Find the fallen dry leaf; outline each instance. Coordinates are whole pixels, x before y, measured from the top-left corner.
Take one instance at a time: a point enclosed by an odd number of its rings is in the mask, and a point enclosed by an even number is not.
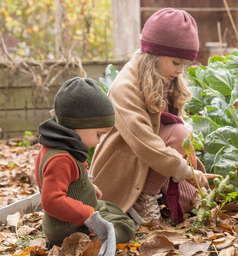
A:
[[[49,252],[49,255],[55,255],[68,256],[72,255],[73,256],[78,255],[86,249],[87,245],[91,242],[90,238],[86,234],[78,232],[77,232],[65,238],[61,246],[62,247],[55,246],[53,246],[52,251],[52,253],[58,252],[57,253],[59,254],[51,254]],[[55,247],[57,248],[54,250]]]
[[[21,214],[18,212],[14,213],[16,214],[8,215],[7,218],[7,224],[10,226],[14,226],[16,229],[16,231],[19,225],[19,222],[21,218]]]
[[[117,244],[116,248],[119,250],[124,250],[124,248],[128,247],[130,249],[135,250],[142,244],[137,243],[129,244],[124,243],[126,244]]]
[[[194,208],[197,209],[198,209],[198,208],[201,204],[201,200],[202,200],[201,196],[197,190],[191,200],[192,205],[194,205]]]
[[[174,230],[174,232],[163,231],[159,232],[154,231],[153,233],[155,233],[156,232],[158,236],[163,236],[165,237],[176,246],[177,246],[189,240],[191,240],[183,235],[185,233],[184,231],[181,235],[181,229],[180,232],[175,232],[179,230]]]
[[[195,243],[197,242],[191,241],[190,242],[186,242],[180,245],[179,247],[179,251],[182,253],[192,253],[203,252],[208,251],[208,249],[211,243],[209,241],[205,241],[207,242],[200,244]]]
[[[151,232],[147,227],[143,226],[140,228],[141,233],[142,232],[147,233]]]
[[[36,256],[45,255],[49,254],[43,251],[37,246],[31,246],[33,247],[28,247],[22,250],[17,251],[16,254],[11,255],[14,256],[25,256],[29,255],[29,256],[33,255]]]
[[[125,246],[123,250],[117,255],[120,256],[124,256],[129,254],[127,253],[129,253],[131,249],[127,246]]]
[[[142,243],[140,247],[139,248],[140,253],[143,254],[148,255],[152,255],[156,253],[159,253],[169,251],[174,249],[174,247],[173,243],[169,241],[166,237],[157,235],[155,234],[150,235],[152,236],[147,237],[146,241]]]
[[[85,249],[81,254],[83,256],[98,256],[99,250],[100,252],[101,244],[102,244],[100,240],[96,238],[96,239],[91,240],[90,243],[89,242]]]
[[[35,232],[39,231],[35,228],[32,228],[28,226],[25,225],[25,226],[20,227],[17,231],[17,236],[22,236],[30,234],[31,232]]]
[[[235,256],[235,252],[236,254],[235,249],[234,247],[232,247],[225,249],[221,250],[221,253],[220,251],[219,256]]]
[[[0,246],[0,252],[3,252],[4,253],[13,251],[15,247],[13,245],[11,246]]]
[[[36,246],[42,248],[46,248],[46,240],[42,238],[38,238],[38,239],[31,240],[29,244],[29,247]]]
[[[238,109],[238,101],[234,101],[233,103],[233,107],[236,109]]]
[[[232,240],[231,240],[228,238],[222,238],[214,240],[213,241],[213,242],[217,250],[221,250],[228,247],[232,244]]]

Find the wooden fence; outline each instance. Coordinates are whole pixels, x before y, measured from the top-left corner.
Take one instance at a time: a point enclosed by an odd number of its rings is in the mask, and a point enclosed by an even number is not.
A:
[[[30,131],[37,136],[37,128],[40,123],[49,118],[49,110],[52,109],[54,96],[64,81],[76,76],[80,76],[79,68],[74,66],[70,66],[63,72],[57,78],[49,87],[40,85],[36,86],[31,75],[23,72],[18,68],[17,70],[11,69],[2,64],[0,66],[0,130],[1,128],[0,139],[7,139],[13,137],[23,136],[25,131]],[[105,61],[98,62],[86,61],[82,63],[84,69],[87,73],[87,77],[94,78],[97,82],[100,77],[104,77],[105,68],[106,68],[108,64],[112,64],[116,66],[117,70],[120,70],[125,63],[125,61],[114,61],[109,63]],[[51,76],[53,77],[64,68],[59,64],[53,71]],[[36,70],[36,75],[41,73],[41,76],[36,76],[37,79],[45,79],[44,74],[42,75],[42,71],[39,66]],[[49,71],[50,66],[43,71]]]

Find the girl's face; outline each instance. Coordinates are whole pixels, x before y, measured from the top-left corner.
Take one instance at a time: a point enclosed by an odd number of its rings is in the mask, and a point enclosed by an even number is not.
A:
[[[105,127],[107,128],[103,128],[87,129],[75,129],[74,131],[80,136],[81,140],[89,149],[94,147],[98,144],[100,143],[100,139],[101,135],[102,135],[108,132],[111,128],[112,127]]]
[[[161,75],[163,75],[169,82],[175,79],[178,75],[182,73],[184,65],[185,63],[186,65],[189,61],[189,60],[177,58],[175,57],[162,56],[160,59],[160,67],[163,67],[160,69]]]

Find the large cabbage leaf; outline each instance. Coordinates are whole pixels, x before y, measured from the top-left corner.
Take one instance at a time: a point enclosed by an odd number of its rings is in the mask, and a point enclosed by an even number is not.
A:
[[[207,152],[208,152],[211,154],[216,154],[221,148],[231,146],[236,147],[234,148],[238,149],[238,129],[233,127],[227,126],[219,128],[217,130],[213,132],[206,136],[204,146]],[[238,163],[238,159],[237,157],[237,161]]]
[[[212,68],[207,68],[206,72],[206,76],[208,83],[211,88],[216,90],[219,91],[222,95],[227,96],[225,95],[230,95],[234,85],[234,80],[236,76],[232,75],[227,69],[223,69],[219,68],[216,70]]]
[[[202,134],[204,138],[209,134],[214,131],[219,127],[216,123],[209,118],[203,116],[195,115],[190,118],[188,117],[184,117],[183,119],[192,127],[195,134],[197,134],[202,133]]]
[[[201,95],[202,91],[203,93],[203,89],[201,87],[195,86],[190,86],[189,89],[193,96],[191,100],[188,105],[190,114],[191,113],[196,113],[202,110],[203,110],[206,105],[202,96]],[[187,109],[187,108],[188,107],[184,108]]]
[[[229,110],[228,111],[227,106],[223,101],[218,98],[215,97],[212,101],[210,106],[206,106],[204,109],[205,113],[205,116],[211,118],[214,122],[220,126],[232,126],[236,127],[236,125],[233,118],[232,117]]]
[[[227,145],[229,146],[225,146],[220,149],[215,156],[213,167],[215,173],[222,175],[224,177],[229,174],[230,169],[230,165],[234,164],[236,165],[238,161],[238,149],[235,147],[231,145]]]

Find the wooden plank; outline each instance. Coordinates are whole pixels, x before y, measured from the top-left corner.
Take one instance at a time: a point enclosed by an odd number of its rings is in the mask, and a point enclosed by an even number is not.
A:
[[[136,49],[140,48],[140,41],[139,37],[141,29],[140,26],[140,0],[113,0],[113,37],[114,47],[113,52],[115,57],[120,59],[124,59],[126,60],[130,59]]]
[[[47,89],[46,91],[43,87],[17,87],[1,88],[0,86],[0,110],[4,110],[9,109],[7,110],[20,109],[50,108],[53,106],[53,102],[55,94],[56,94],[60,87],[60,85],[58,86],[51,86],[48,91]]]
[[[21,137],[24,136],[25,132],[26,131],[15,131],[11,132],[5,131],[1,133],[0,134],[0,141],[3,140],[7,140],[13,138]],[[38,131],[36,129],[35,131],[31,130],[32,135],[37,136],[39,135]]]
[[[34,87],[32,75],[26,74],[18,70],[13,73],[11,69],[1,66],[0,69],[0,87],[6,88],[13,87]],[[99,77],[104,77],[105,71],[108,64],[113,64],[119,71],[124,65],[126,61],[117,61],[116,64],[109,62],[104,62],[100,63],[94,62],[86,62],[84,66],[83,66],[87,74],[87,77],[91,78],[99,82]],[[79,68],[74,66],[70,66],[69,69],[65,70],[54,82],[52,86],[62,85],[62,83],[69,79],[77,76],[81,76]],[[36,74],[40,76],[43,83],[47,77],[43,74],[50,68],[46,66],[44,70],[41,70],[39,66],[32,66],[32,68]],[[53,69],[51,77],[47,81],[49,82],[53,77],[61,71],[65,67],[60,65]]]
[[[25,130],[26,131],[36,131],[40,123],[50,118],[49,111],[51,109],[42,109],[40,110],[25,110],[27,111],[21,110],[16,110],[0,111],[0,128],[2,128],[4,133],[7,132],[22,132],[23,135]]]

